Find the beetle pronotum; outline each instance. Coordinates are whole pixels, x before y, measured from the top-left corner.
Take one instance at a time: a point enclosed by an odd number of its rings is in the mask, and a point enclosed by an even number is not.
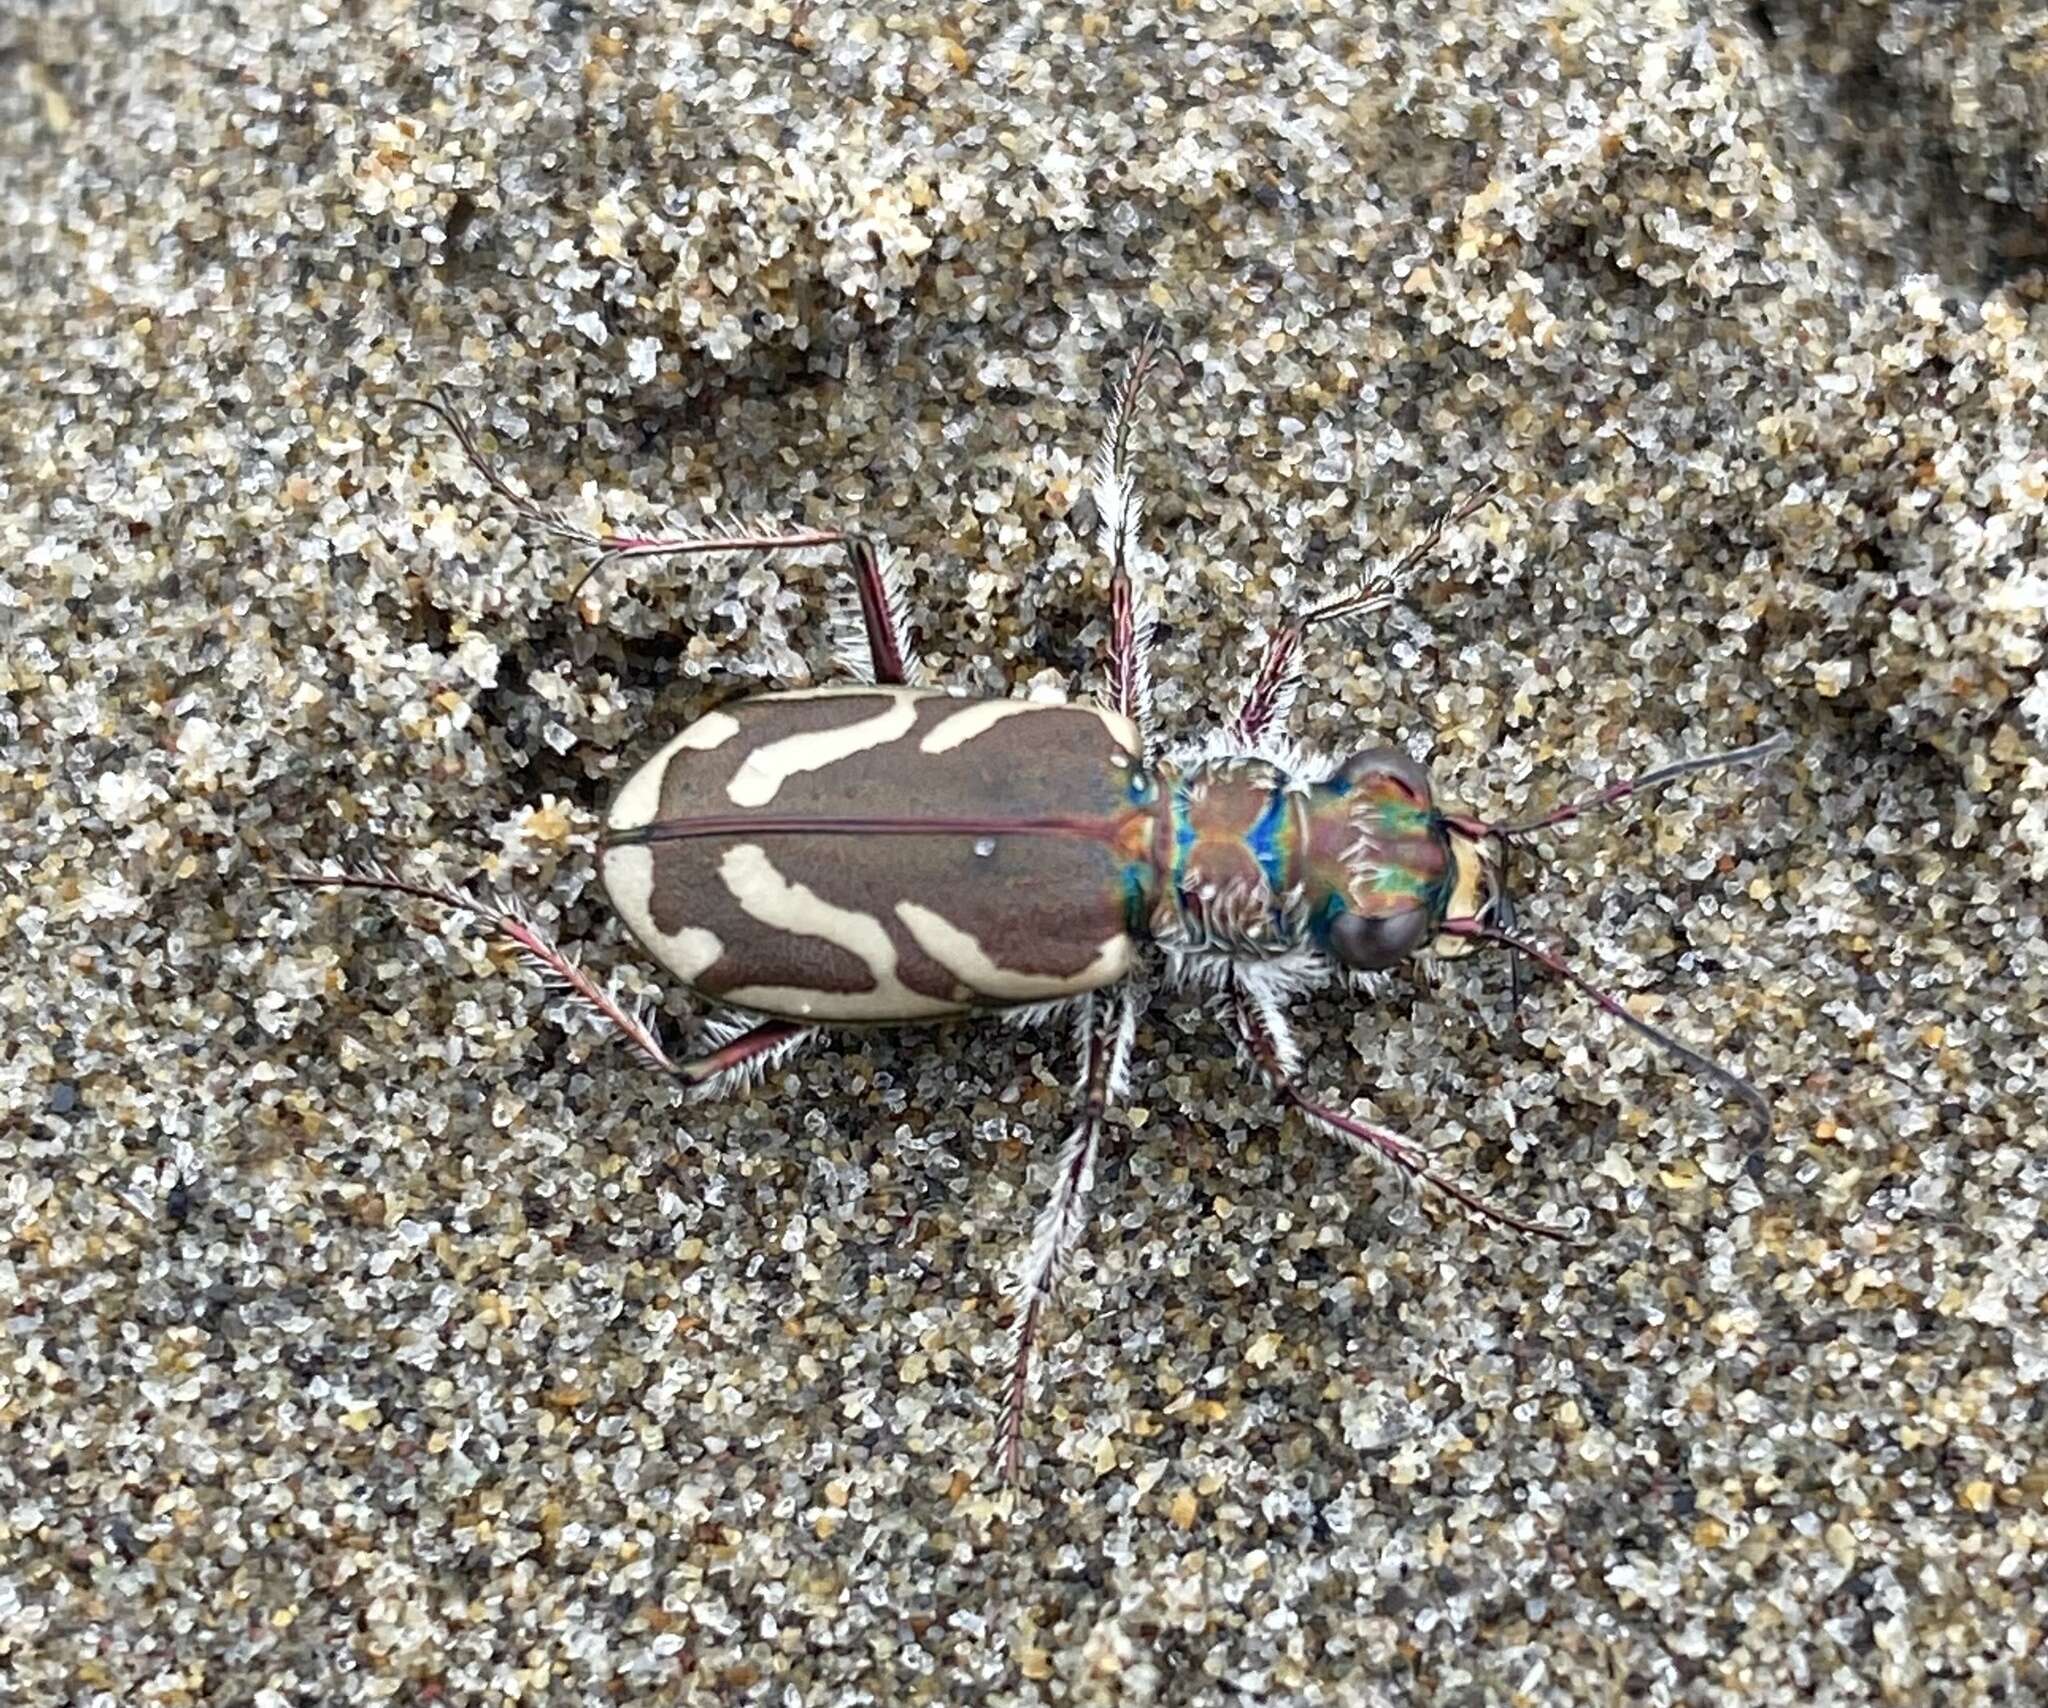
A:
[[[1476,1217],[1527,1233],[1566,1238],[1563,1230],[1508,1213],[1438,1170],[1414,1141],[1309,1095],[1284,1004],[1334,979],[1368,982],[1411,957],[1489,944],[1529,958],[1769,1122],[1768,1104],[1750,1084],[1639,1017],[1514,927],[1504,888],[1505,851],[1520,838],[1694,772],[1769,757],[1771,741],[1670,764],[1521,825],[1502,826],[1437,806],[1427,771],[1396,748],[1318,762],[1285,735],[1309,631],[1382,608],[1445,531],[1490,497],[1490,486],[1440,521],[1386,578],[1318,604],[1274,630],[1229,722],[1216,734],[1167,745],[1153,728],[1138,576],[1140,507],[1128,460],[1129,429],[1157,348],[1147,340],[1118,384],[1091,475],[1110,581],[1111,634],[1101,703],[959,697],[929,685],[909,643],[903,593],[875,542],[852,530],[792,526],[637,538],[584,530],[511,488],[445,394],[431,401],[483,478],[528,525],[597,553],[594,569],[625,558],[838,549],[854,585],[838,647],[853,684],[743,697],[704,714],[659,748],[626,782],[606,820],[599,861],[608,899],[650,956],[702,996],[734,1012],[688,1060],[672,1059],[648,1019],[624,1006],[518,913],[374,867],[294,872],[284,882],[406,895],[477,917],[662,1071],[714,1092],[744,1084],[826,1026],[922,1022],[982,1013],[1071,1016],[1079,1050],[1078,1104],[1016,1282],[1010,1372],[998,1442],[1005,1476],[1017,1474],[1038,1334],[1057,1279],[1078,1245],[1108,1110],[1125,1092],[1136,1020],[1156,983],[1213,993],[1246,1060],[1281,1104]]]

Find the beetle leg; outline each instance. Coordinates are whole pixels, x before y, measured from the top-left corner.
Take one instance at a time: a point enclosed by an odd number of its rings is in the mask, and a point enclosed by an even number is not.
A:
[[[676,1068],[680,1078],[715,1093],[723,1093],[755,1078],[779,1062],[818,1029],[812,1025],[784,1020],[766,1020],[745,1029],[732,1028],[723,1035],[715,1033],[709,1041],[712,1047]]]
[[[547,985],[599,1017],[650,1064],[667,1074],[682,1071],[665,1051],[647,1014],[630,1011],[534,925],[514,910],[486,904],[465,891],[406,880],[379,866],[277,873],[273,881],[283,886],[372,892],[423,901],[447,913],[472,917],[490,934],[510,944]]]
[[[1298,693],[1303,673],[1301,650],[1305,627],[1298,621],[1285,624],[1269,633],[1259,666],[1227,726],[1230,743],[1240,751],[1255,751],[1276,725],[1284,724]]]
[[[1380,582],[1332,600],[1280,625],[1269,634],[1258,667],[1227,727],[1230,740],[1241,750],[1255,750],[1289,716],[1304,675],[1303,644],[1309,627],[1383,609],[1397,603],[1397,596]]]
[[[1498,481],[1490,477],[1440,517],[1385,577],[1323,602],[1274,629],[1269,635],[1257,671],[1226,728],[1234,746],[1252,751],[1289,715],[1303,676],[1302,648],[1308,629],[1376,612],[1398,602],[1400,585],[1436,548],[1450,528],[1474,515],[1497,491]]]
[[[1126,1089],[1130,1051],[1141,1000],[1137,987],[1128,984],[1105,999],[1091,994],[1079,1003],[1077,1032],[1083,1058],[1077,1088],[1081,1103],[1056,1163],[1053,1192],[1036,1218],[1033,1237],[1015,1280],[1010,1382],[998,1440],[1004,1481],[1015,1484],[1020,1469],[1023,1426],[1035,1384],[1034,1354],[1039,1330],[1060,1276],[1085,1233],[1086,1200],[1092,1184],[1107,1107]]]
[[[485,452],[446,387],[431,397],[412,400],[441,418],[480,477],[530,528],[598,554],[570,591],[574,600],[593,577],[617,561],[652,557],[759,553],[841,546],[853,581],[861,637],[865,639],[867,679],[880,684],[901,685],[921,680],[921,666],[907,646],[907,610],[901,583],[873,540],[848,530],[767,526],[644,536],[614,534],[585,528],[514,488]],[[842,662],[861,675],[864,664],[848,637],[838,647]]]
[[[1570,1231],[1518,1216],[1435,1170],[1423,1148],[1397,1134],[1310,1099],[1299,1085],[1300,1052],[1274,997],[1241,977],[1233,979],[1231,991],[1232,1014],[1244,1053],[1283,1105],[1297,1110],[1313,1124],[1340,1137],[1360,1152],[1394,1164],[1412,1182],[1440,1193],[1473,1218],[1527,1234],[1563,1240],[1572,1239]]]
[[[1152,757],[1150,660],[1151,618],[1139,611],[1139,592],[1134,571],[1142,506],[1128,459],[1128,440],[1145,381],[1160,347],[1150,334],[1139,345],[1112,396],[1109,421],[1092,466],[1092,496],[1099,518],[1100,542],[1111,563],[1111,635],[1107,668],[1107,700],[1112,709],[1131,719],[1138,728],[1147,761]]]
[[[922,664],[908,646],[909,627],[906,594],[893,563],[883,557],[875,541],[862,534],[845,535],[848,566],[854,580],[855,608],[844,613],[836,624],[835,649],[842,667],[861,679],[884,685],[921,684],[924,678]]]

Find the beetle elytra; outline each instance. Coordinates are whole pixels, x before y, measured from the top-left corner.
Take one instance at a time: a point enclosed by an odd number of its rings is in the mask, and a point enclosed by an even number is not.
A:
[[[1015,1283],[1013,1341],[998,1447],[1005,1475],[1015,1477],[1034,1376],[1034,1348],[1058,1278],[1078,1246],[1109,1109],[1125,1094],[1138,1013],[1160,985],[1212,993],[1246,1061],[1280,1104],[1472,1215],[1525,1232],[1566,1238],[1564,1230],[1508,1213],[1438,1169],[1414,1141],[1309,1095],[1286,1004],[1334,980],[1361,986],[1411,958],[1491,945],[1528,958],[1747,1106],[1767,1130],[1769,1105],[1749,1083],[1642,1019],[1515,928],[1505,889],[1506,852],[1517,839],[1693,772],[1768,758],[1773,740],[1667,765],[1517,827],[1439,807],[1426,769],[1396,748],[1318,763],[1284,733],[1310,631],[1383,608],[1444,532],[1491,498],[1490,486],[1445,516],[1385,577],[1305,610],[1273,631],[1225,729],[1187,742],[1163,743],[1152,721],[1130,430],[1157,347],[1146,341],[1115,388],[1091,486],[1109,572],[1110,640],[1100,703],[959,697],[929,685],[912,649],[903,594],[875,542],[851,530],[781,526],[645,537],[593,533],[545,509],[505,481],[445,394],[431,402],[482,476],[528,525],[598,554],[591,570],[624,558],[827,550],[844,553],[853,593],[840,648],[850,683],[743,698],[706,713],[667,740],[624,784],[604,824],[600,875],[612,906],[649,955],[703,997],[731,1011],[692,1058],[671,1058],[648,1019],[626,1007],[518,913],[371,866],[291,872],[283,882],[407,895],[477,917],[662,1071],[713,1092],[742,1085],[824,1027],[922,1022],[978,1014],[1069,1015],[1079,1057],[1077,1106]]]

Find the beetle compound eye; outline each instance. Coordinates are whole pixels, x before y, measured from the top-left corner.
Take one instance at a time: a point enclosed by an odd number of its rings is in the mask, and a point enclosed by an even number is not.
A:
[[[1432,931],[1427,911],[1418,907],[1387,915],[1341,914],[1331,925],[1329,934],[1332,951],[1345,966],[1357,971],[1378,971],[1388,969],[1416,951]]]

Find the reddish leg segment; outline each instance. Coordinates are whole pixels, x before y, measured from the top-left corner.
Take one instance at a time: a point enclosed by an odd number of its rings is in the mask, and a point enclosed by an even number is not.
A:
[[[1231,993],[1233,1019],[1245,1054],[1283,1104],[1296,1110],[1315,1125],[1344,1139],[1359,1151],[1393,1164],[1410,1180],[1444,1196],[1474,1218],[1523,1233],[1561,1240],[1573,1238],[1569,1231],[1524,1218],[1501,1209],[1481,1195],[1436,1171],[1419,1145],[1394,1133],[1309,1099],[1297,1081],[1299,1053],[1277,1004],[1262,991],[1251,989],[1240,978]]]
[[[918,682],[923,671],[907,646],[907,612],[901,583],[873,540],[859,533],[838,529],[755,527],[650,536],[615,535],[584,528],[515,489],[483,452],[469,424],[444,388],[432,397],[412,400],[436,414],[448,427],[479,476],[529,527],[598,554],[572,591],[572,598],[600,571],[620,560],[666,556],[762,553],[839,546],[844,550],[854,586],[854,608],[838,639],[841,662],[857,674],[882,685]]]
[[[1309,628],[1371,613],[1397,603],[1399,584],[1434,550],[1448,529],[1473,515],[1491,497],[1499,483],[1491,479],[1438,520],[1383,580],[1362,586],[1319,605],[1272,631],[1250,685],[1227,726],[1233,744],[1250,751],[1285,721],[1299,690],[1303,671],[1302,648]]]
[[[764,1020],[726,1038],[678,1068],[679,1075],[690,1083],[721,1093],[743,1081],[751,1080],[781,1060],[817,1029],[811,1025],[783,1020]]]

